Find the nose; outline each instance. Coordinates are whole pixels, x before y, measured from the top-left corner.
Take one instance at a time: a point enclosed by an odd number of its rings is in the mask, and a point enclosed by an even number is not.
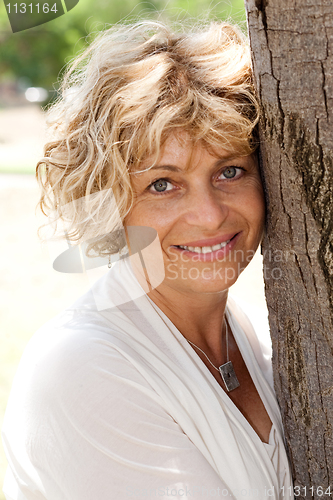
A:
[[[207,230],[214,231],[219,229],[225,221],[230,211],[223,194],[220,190],[215,189],[211,186],[204,188],[201,185],[201,188],[194,191],[187,196],[184,208],[183,217],[187,224],[199,227],[203,230]]]

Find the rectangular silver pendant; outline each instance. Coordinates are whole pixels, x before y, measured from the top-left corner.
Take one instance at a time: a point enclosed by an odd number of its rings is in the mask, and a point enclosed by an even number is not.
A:
[[[240,386],[240,384],[235,373],[233,366],[231,361],[228,361],[228,362],[220,366],[219,369],[222,378],[224,382],[226,388],[228,392],[229,392],[235,389]]]

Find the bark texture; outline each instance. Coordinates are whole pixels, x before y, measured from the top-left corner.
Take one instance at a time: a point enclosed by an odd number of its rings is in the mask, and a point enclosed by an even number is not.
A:
[[[273,344],[273,362],[275,386],[282,413],[290,459],[298,498],[333,499],[333,259],[333,2],[329,0],[285,0],[246,0],[246,7],[256,83],[262,107],[261,140],[262,169],[267,201],[267,232],[263,247],[266,296]]]

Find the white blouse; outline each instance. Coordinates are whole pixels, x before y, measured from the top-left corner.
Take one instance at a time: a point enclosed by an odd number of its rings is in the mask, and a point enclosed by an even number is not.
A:
[[[280,414],[272,388],[270,363],[263,343],[259,341],[247,317],[233,301],[229,300],[226,313],[235,338],[251,376],[273,424],[268,445],[263,443],[259,437],[178,330],[153,302],[141,293],[127,263],[122,260],[85,295],[70,308],[47,324],[33,336],[24,353],[15,378],[6,413],[2,435],[9,465],[4,486],[6,500],[124,500],[129,498],[194,499],[226,498],[241,500],[251,498],[281,500],[293,498],[289,466],[284,447]],[[137,290],[135,299],[126,301],[127,290]],[[102,309],[98,297],[102,297],[107,307]]]

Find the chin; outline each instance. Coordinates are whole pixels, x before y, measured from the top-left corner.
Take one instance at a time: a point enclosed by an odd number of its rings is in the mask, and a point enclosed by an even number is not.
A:
[[[190,272],[188,273],[183,272],[181,277],[179,276],[175,277],[172,273],[166,273],[164,284],[171,288],[180,290],[184,293],[220,293],[229,289],[237,280],[241,272],[245,267],[245,266],[240,269],[231,267],[229,268],[204,268],[200,269],[194,267],[190,268]]]

